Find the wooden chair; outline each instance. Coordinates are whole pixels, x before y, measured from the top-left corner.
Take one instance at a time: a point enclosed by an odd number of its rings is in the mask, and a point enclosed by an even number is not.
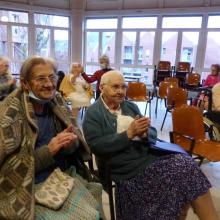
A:
[[[200,165],[204,158],[208,159],[208,160],[213,162],[220,161],[220,143],[215,141],[208,140],[205,136],[205,132],[203,120],[203,115],[197,107],[193,106],[183,105],[174,109],[172,113],[173,130],[170,134],[170,138],[172,143],[176,143],[182,147],[191,154],[196,154],[201,158]]]
[[[166,77],[170,77],[171,75],[171,65],[170,61],[159,61],[158,63],[158,67],[155,66],[155,83],[154,81],[155,86],[159,86],[160,82],[165,80],[163,79]]]
[[[164,80],[166,82],[174,82],[178,83],[179,82],[178,78],[174,77],[165,77]]]
[[[136,102],[146,102],[145,111],[144,115],[146,115],[146,112],[148,104],[149,102],[149,117],[151,117],[151,101],[153,97],[151,97],[151,93],[150,92],[147,92],[147,88],[145,84],[142,82],[130,82],[128,83],[127,92],[127,99]],[[146,94],[148,93],[148,95]]]
[[[156,102],[155,113],[157,118],[158,99],[162,99],[162,100],[166,101],[167,95],[167,89],[170,87],[178,87],[178,83],[176,82],[168,82],[164,81],[160,82],[157,96],[156,97]]]
[[[200,84],[200,81],[201,77],[199,73],[188,73],[186,76],[185,87],[186,89],[191,90],[198,88]]]
[[[171,112],[171,110],[184,104],[187,104],[187,90],[184,89],[179,87],[169,87],[167,92],[166,107],[166,113],[165,113],[161,128],[161,132],[162,131],[167,115],[168,112]]]
[[[191,70],[190,63],[188,62],[178,62],[175,74],[175,78],[176,76],[179,80],[179,85],[182,87],[184,87],[184,85],[186,78],[186,74],[191,72]]]

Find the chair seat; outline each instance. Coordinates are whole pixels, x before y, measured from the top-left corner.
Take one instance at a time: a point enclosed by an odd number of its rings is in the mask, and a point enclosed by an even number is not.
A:
[[[213,162],[220,161],[220,142],[213,141],[206,139],[202,140],[196,140],[195,143],[192,153],[207,158],[208,160]],[[185,138],[178,135],[175,135],[174,139],[174,143],[175,143],[179,145],[185,149],[185,150],[190,151],[191,143],[192,143],[191,140]]]

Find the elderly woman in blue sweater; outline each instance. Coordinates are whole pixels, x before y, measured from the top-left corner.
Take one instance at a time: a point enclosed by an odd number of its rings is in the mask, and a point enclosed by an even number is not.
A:
[[[156,139],[156,130],[150,126],[150,121],[147,117],[142,117],[136,105],[124,99],[126,94],[126,87],[124,79],[121,73],[116,71],[110,71],[103,75],[100,83],[101,96],[87,111],[83,125],[84,134],[87,141],[96,157],[103,161],[108,159],[110,163],[112,177],[116,184],[116,200],[117,220],[166,220],[185,219],[187,212],[183,212],[191,204],[195,212],[201,220],[218,220],[210,194],[209,189],[211,185],[199,168],[191,158],[183,154],[168,154],[164,156],[159,156],[154,154],[149,151],[149,143]]]

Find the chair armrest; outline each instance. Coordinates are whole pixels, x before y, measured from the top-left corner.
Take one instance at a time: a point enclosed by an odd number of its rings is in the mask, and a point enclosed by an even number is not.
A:
[[[185,135],[175,131],[170,131],[170,142],[173,143],[174,143],[174,135],[178,135],[190,141],[191,142],[189,151],[188,151],[190,155],[192,155],[195,145],[195,138],[191,137],[192,136]]]

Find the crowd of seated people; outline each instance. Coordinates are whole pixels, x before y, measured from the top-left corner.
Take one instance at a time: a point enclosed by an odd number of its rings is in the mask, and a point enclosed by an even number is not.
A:
[[[117,186],[115,194],[117,220],[149,219],[166,220],[185,219],[190,204],[200,220],[218,220],[209,191],[211,184],[191,157],[180,153],[167,153],[163,155],[150,150],[150,146],[156,142],[158,132],[151,125],[149,118],[142,116],[137,106],[125,99],[126,93],[125,80],[120,72],[110,69],[108,56],[100,57],[101,70],[96,71],[92,77],[88,77],[79,63],[72,63],[70,67],[70,73],[64,76],[57,92],[57,84],[58,80],[55,62],[51,59],[38,56],[31,57],[24,61],[20,70],[20,84],[12,93],[8,94],[0,104],[0,118],[1,122],[0,131],[0,219],[35,219],[60,220],[83,219],[88,220],[105,219],[102,208],[102,188],[101,184],[93,182],[93,178],[85,164],[91,157],[91,153],[94,153],[101,163],[109,162],[111,175]],[[88,106],[83,123],[83,134],[77,125],[76,120],[78,109],[83,106]],[[97,81],[96,96],[97,101],[90,106],[92,92],[90,82]],[[65,103],[70,99],[73,112],[71,112]],[[1,58],[0,60],[0,74],[1,72]],[[8,79],[12,83],[12,77]],[[106,170],[99,170],[100,173]]]

